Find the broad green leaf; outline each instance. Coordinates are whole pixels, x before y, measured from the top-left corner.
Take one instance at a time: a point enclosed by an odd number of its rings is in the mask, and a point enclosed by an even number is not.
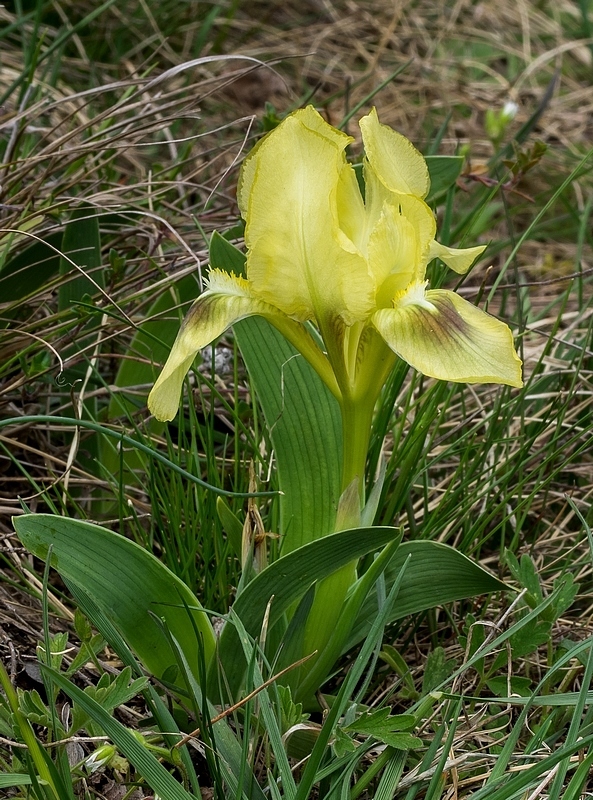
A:
[[[313,583],[325,577],[341,567],[387,544],[399,534],[397,529],[385,527],[360,528],[337,532],[311,542],[277,560],[256,576],[246,587],[234,603],[233,610],[239,617],[247,633],[254,637],[258,636],[267,607],[272,598],[269,620],[270,628],[309,588]],[[245,662],[240,653],[236,631],[232,624],[226,623],[219,641],[219,657],[232,692],[238,691],[245,667]]]
[[[391,800],[398,795],[400,787],[400,783],[408,758],[407,752],[403,750],[391,749],[388,761],[383,769],[381,777],[377,784],[374,796],[375,800]]]
[[[101,267],[101,241],[98,220],[94,209],[87,207],[76,208],[72,214],[69,222],[66,226],[62,242],[62,251],[65,257],[61,257],[59,269],[61,275],[72,274],[72,279],[60,286],[58,296],[58,305],[60,310],[68,309],[74,301],[80,300],[85,294],[94,295],[97,291],[96,286],[72,265],[71,260],[86,273],[90,275],[95,284],[104,287],[103,271]]]
[[[183,647],[188,661],[197,671],[199,657],[194,625],[201,634],[206,664],[211,660],[215,645],[214,635],[207,616],[200,610],[200,604],[188,587],[153,555],[136,544],[120,535],[91,523],[44,514],[20,516],[14,519],[14,527],[24,545],[37,557],[47,559],[50,545],[52,549],[52,565],[63,578],[82,588],[113,623],[147,669],[159,678],[176,662],[170,646],[159,625],[152,615],[162,618],[171,633]]]
[[[347,754],[355,751],[359,744],[354,741],[351,737],[342,732],[341,728],[337,728],[335,732],[334,740],[332,744],[332,747],[337,757],[341,758]]]
[[[509,676],[502,675],[496,676],[486,681],[487,688],[495,695],[501,697],[511,694],[526,697],[530,697],[532,693],[533,681],[528,678],[520,676]]]
[[[249,318],[234,326],[235,334],[270,432],[277,467],[278,487],[284,494],[280,499],[281,517],[282,552],[286,554],[333,531],[335,526],[335,513],[341,492],[342,437],[340,412],[337,402],[309,364],[268,322],[259,318]]]
[[[131,668],[126,665],[115,678],[107,673],[103,674],[96,685],[85,686],[84,693],[100,704],[102,708],[110,713],[116,708],[126,703],[146,689],[148,682],[148,678],[144,677],[131,680]],[[73,734],[82,728],[87,728],[88,718],[85,713],[81,711],[77,704],[73,705],[70,730]],[[101,734],[93,732],[93,736]],[[52,665],[53,668],[58,668]]]
[[[285,631],[279,623],[273,630],[273,634],[277,634],[280,641],[277,645],[275,640],[270,640],[272,649],[278,652],[277,669],[283,669],[295,663],[305,654],[305,634],[315,596],[315,585],[311,585],[307,591],[300,599],[295,609],[290,609],[290,619]],[[297,672],[308,669],[309,663],[298,669],[291,671],[285,684],[286,691],[291,691],[296,685],[294,678]]]
[[[426,157],[430,177],[431,185],[427,199],[428,203],[443,194],[453,185],[461,173],[464,161],[464,156],[450,156],[435,155]]]
[[[0,775],[0,789],[9,788],[20,786],[31,785],[32,781],[30,776],[28,774],[14,773],[9,773],[11,774]],[[40,784],[45,785],[45,781],[38,779]]]
[[[87,300],[98,293],[97,286],[102,288],[104,284],[104,271],[101,267],[101,242],[98,218],[93,207],[79,207],[73,211],[64,231],[61,248],[63,254],[60,258],[59,271],[64,280],[60,283],[58,291],[58,310],[63,311],[72,310],[72,304],[78,301]],[[63,348],[61,354],[63,359],[69,363],[63,373],[63,378],[66,383],[74,383],[85,376],[87,368],[84,358],[80,359],[79,353],[97,342],[100,322],[100,315],[92,314],[77,330],[76,342]],[[87,438],[78,454],[80,465],[94,474],[101,461],[100,442],[96,435]],[[91,395],[85,402],[82,416],[88,419],[96,420],[98,416],[97,398]],[[95,379],[94,375],[89,385],[93,386]],[[77,269],[72,262],[78,266],[82,272]]]
[[[402,750],[418,749],[424,745],[421,739],[407,732],[399,732],[379,731],[370,733],[373,737],[395,749]]]
[[[66,579],[65,583],[77,604],[94,626],[101,634],[121,660],[123,664],[129,667],[135,677],[143,677],[143,672],[138,662],[120,633],[111,621],[85,590]],[[149,682],[143,694],[149,710],[153,716],[158,729],[163,735],[163,740],[166,745],[171,747],[179,741],[179,730],[176,722],[165,702],[168,698],[163,699],[154,687]],[[187,746],[179,748],[181,758],[190,781],[196,792],[198,788],[197,779]],[[63,673],[68,677],[68,673]]]
[[[422,682],[422,688],[421,695],[425,696],[429,695],[431,691],[444,684],[453,672],[455,667],[455,661],[447,658],[445,649],[440,646],[436,646],[428,655]]]
[[[244,276],[246,256],[243,252],[233,245],[215,230],[211,238],[209,250],[209,258],[211,268],[220,269],[233,273],[238,276]]]
[[[518,631],[510,640],[511,648],[514,658],[518,659],[535,652],[537,648],[546,643],[550,640],[551,630],[551,623],[541,619],[535,621],[530,625],[525,627]],[[506,664],[506,657],[505,660],[501,663]]]
[[[160,366],[166,359],[179,329],[181,317],[175,307],[192,302],[199,292],[195,278],[190,274],[162,292],[148,309],[146,321],[142,323],[131,341],[116,375],[115,386],[119,389],[130,389],[130,391],[118,391],[112,395],[107,412],[108,419],[112,420],[125,415],[132,415],[146,404],[146,389],[157,377]],[[147,468],[147,457],[137,449],[123,448],[124,472],[120,475],[122,449],[112,440],[101,436],[99,460],[102,474],[111,476],[122,483],[136,485],[139,481],[139,477]],[[160,435],[166,425],[153,418],[148,422],[148,432],[153,435]],[[140,394],[134,387],[142,387]]]
[[[364,712],[353,722],[345,727],[344,730],[364,733],[377,736],[379,732],[408,731],[412,730],[417,724],[417,720],[415,715],[390,715],[390,707],[385,707],[372,711],[368,711]]]
[[[285,554],[334,530],[335,513],[340,495],[340,482],[342,441],[339,405],[307,361],[265,320],[253,317],[242,321],[234,326],[235,335],[252,381],[270,433],[277,465],[279,488],[285,495],[280,499],[281,511],[280,533],[283,537],[282,550]],[[240,274],[243,270],[244,254],[216,233],[212,238],[210,253],[211,266]]]
[[[451,547],[440,543],[428,541],[403,542],[385,572],[387,590],[410,555],[411,557],[406,569],[397,602],[388,622],[450,602],[507,589],[509,587],[482,567]],[[344,652],[364,639],[377,613],[377,598],[372,592],[367,598],[352,629],[352,633]]]
[[[38,691],[36,690],[19,690],[19,702],[21,710],[29,722],[49,728],[52,723],[52,717],[49,708],[44,704]]]
[[[131,731],[126,728],[106,711],[94,700],[62,674],[54,670],[49,669],[44,665],[40,665],[43,672],[47,674],[56,685],[85,711],[94,722],[104,730],[106,734],[135,768],[144,778],[150,787],[162,797],[168,800],[196,800],[195,795],[191,794],[184,789],[182,785],[134,735]]]
[[[0,271],[0,295],[3,303],[13,302],[33,293],[50,280],[59,270],[60,257],[54,248],[60,249],[63,233],[57,232],[46,236],[44,241],[36,242],[6,261]]]

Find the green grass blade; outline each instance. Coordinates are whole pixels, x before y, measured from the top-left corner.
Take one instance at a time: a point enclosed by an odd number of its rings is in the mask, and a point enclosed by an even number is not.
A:
[[[457,730],[457,721],[461,713],[463,702],[461,697],[451,710],[450,716],[452,721],[447,732],[446,738],[443,744],[434,772],[427,788],[425,796],[426,800],[439,800],[445,787],[445,765],[450,755],[452,746]]]
[[[392,800],[395,794],[402,774],[405,766],[406,759],[406,755],[405,751],[391,750],[391,757],[380,779],[375,795],[375,800]]]
[[[510,778],[506,776],[502,779],[505,783],[497,788],[487,785],[472,795],[472,800],[510,800],[524,795],[529,789],[533,788],[539,778],[575,753],[588,747],[593,744],[593,733],[573,745],[560,747],[548,757],[537,762],[517,775]]]
[[[206,743],[206,736],[213,741],[214,749],[212,756],[220,770],[226,782],[235,796],[247,797],[253,800],[264,800],[264,794],[256,783],[251,770],[243,760],[243,754],[240,742],[224,717],[213,724],[209,721],[218,716],[218,711],[212,703],[208,701],[193,675],[192,668],[188,662],[184,650],[174,638],[170,637],[172,648],[181,664],[184,673],[187,677],[187,685],[192,699],[197,705],[206,721],[205,730],[201,732]],[[243,780],[239,779],[242,773]]]
[[[233,512],[226,501],[222,497],[218,497],[216,503],[216,510],[223,528],[228,538],[235,556],[237,559],[241,559],[242,541],[243,525],[239,519]]]
[[[343,713],[377,645],[381,641],[387,620],[401,587],[402,580],[405,574],[406,568],[405,563],[398,577],[391,587],[389,594],[375,619],[359,655],[349,670],[332,707],[324,722],[320,733],[302,776],[295,800],[307,800],[318,778],[317,773],[334,728],[335,724]]]
[[[9,773],[11,774],[0,775],[0,789],[14,788],[20,786],[26,786],[31,785],[32,781],[30,775],[23,773]]]
[[[258,698],[262,718],[275,758],[276,764],[281,776],[284,795],[285,800],[293,800],[296,793],[296,786],[290,766],[274,709],[267,689],[259,693]],[[246,662],[251,663],[252,658],[254,667],[253,678],[256,686],[260,686],[265,682],[258,662],[257,653],[254,653],[255,646],[247,633],[238,616],[231,612],[230,619],[230,624],[234,625],[238,635]]]
[[[488,295],[488,300],[489,304],[493,300],[500,285],[507,272],[508,267],[512,263],[523,244],[533,232],[538,223],[553,206],[556,201],[577,178],[582,172],[593,155],[593,148],[586,153],[576,166],[537,213],[530,225],[518,238],[507,258],[503,267],[494,281]]]
[[[589,651],[581,689],[574,710],[565,742],[569,746],[579,738],[582,724],[582,715],[587,702],[588,688],[591,684],[591,680],[593,676],[593,645]],[[569,768],[569,763],[565,762],[561,764],[550,789],[550,800],[559,800],[566,775]],[[590,761],[591,753],[587,760]]]
[[[588,795],[582,792],[590,787],[591,769],[593,765],[593,750],[590,749],[588,754],[579,765],[564,792],[562,795],[562,800],[579,800],[584,797]],[[568,758],[564,765],[568,770]],[[550,794],[550,800],[554,800],[552,794]]]
[[[513,697],[511,701],[524,706],[501,751],[487,781],[487,785],[496,785],[497,781],[501,779],[507,769],[518,741],[533,705],[574,705],[578,702],[579,694],[571,692],[568,698],[565,693],[545,697],[539,696],[539,691],[549,680],[551,675],[565,668],[576,655],[591,647],[591,639],[580,643],[559,658],[533,691],[530,697],[526,698]],[[541,610],[541,605],[513,627],[517,629],[519,624],[528,624],[537,617],[537,612]],[[494,646],[500,646],[501,637],[495,637]],[[553,596],[546,599],[543,604],[549,604],[553,600]],[[497,703],[504,702],[503,698],[496,698]]]
[[[222,496],[243,497],[266,497],[275,496],[277,492],[233,492],[210,484],[184,469],[153,448],[116,430],[112,429],[89,420],[47,415],[30,415],[19,417],[12,417],[0,420],[0,428],[7,427],[11,425],[22,425],[27,423],[46,422],[57,425],[79,426],[102,434],[117,440],[124,444],[137,449],[163,464],[169,469],[174,471],[189,481]]]
[[[46,785],[46,794],[56,800],[61,800],[60,785],[60,780],[52,763],[37,738],[29,721],[20,709],[17,693],[13,686],[2,662],[0,660],[0,684],[5,694],[24,743],[27,745],[27,750],[39,777]]]
[[[51,678],[53,682],[73,700],[99,725],[135,768],[144,778],[152,789],[168,800],[196,800],[195,795],[189,793],[182,786],[145,746],[140,743],[136,737],[97,702],[58,671],[53,670],[42,664],[41,669],[44,674]]]

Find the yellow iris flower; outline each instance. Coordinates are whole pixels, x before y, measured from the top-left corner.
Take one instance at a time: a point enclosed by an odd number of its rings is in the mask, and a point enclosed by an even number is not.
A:
[[[520,364],[509,327],[450,291],[428,289],[425,275],[428,262],[437,257],[459,274],[465,272],[485,247],[454,249],[435,242],[436,222],[425,200],[430,184],[426,161],[407,139],[379,122],[375,109],[359,121],[365,150],[364,174],[365,198],[361,196],[354,168],[346,161],[345,150],[353,138],[327,124],[311,105],[292,114],[256,145],[243,163],[237,199],[246,225],[246,278],[215,269],[210,270],[207,290],[196,300],[183,323],[168,359],[149,397],[149,408],[158,419],[171,420],[177,412],[183,380],[197,353],[237,321],[253,314],[265,317],[290,340],[315,369],[342,405],[374,400],[397,355],[428,377],[459,382],[522,385]],[[311,331],[309,323],[314,322],[323,343]]]

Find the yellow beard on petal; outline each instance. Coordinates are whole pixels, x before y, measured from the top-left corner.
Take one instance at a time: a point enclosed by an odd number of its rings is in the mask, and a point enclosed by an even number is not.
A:
[[[421,307],[431,311],[436,311],[436,307],[426,297],[426,289],[428,280],[411,283],[405,290],[396,293],[393,299],[393,308],[401,308],[410,305]]]

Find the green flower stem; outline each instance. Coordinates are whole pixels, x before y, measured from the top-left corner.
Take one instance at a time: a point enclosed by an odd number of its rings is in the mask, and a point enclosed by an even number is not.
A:
[[[374,403],[343,399],[341,404],[343,439],[342,485],[343,501],[338,511],[339,523],[336,529],[343,530],[360,526],[360,515],[364,502],[364,480]],[[318,584],[308,619],[304,639],[304,656],[314,652],[321,654],[334,634],[346,600],[347,593],[357,577],[357,562],[354,561],[332,574]],[[347,490],[355,480],[357,482],[359,502],[350,504]],[[313,659],[305,666],[308,672],[317,659]],[[297,694],[299,700],[304,699]]]
[[[354,401],[344,396],[341,406],[343,445],[342,480],[341,488],[343,493],[354,480],[358,480],[361,508],[364,504],[364,482],[366,462],[368,451],[375,397],[371,398],[364,398]],[[352,521],[354,526],[360,524],[359,519]]]
[[[308,655],[317,651],[317,657],[310,659],[305,666],[305,672],[309,671],[316,662],[319,655],[323,652],[334,632],[344,604],[348,590],[356,578],[356,562],[351,562],[318,583],[313,603],[307,621],[304,639],[304,654]],[[297,694],[295,698],[299,701],[306,699]]]
[[[336,531],[360,527],[361,513],[365,503],[365,472],[374,408],[386,376],[391,370],[397,358],[372,328],[356,327],[340,332],[337,320],[322,332],[328,356],[340,390],[339,402],[341,411],[343,447],[340,502],[337,512]],[[311,698],[303,695],[309,691],[307,677],[321,656],[332,663],[338,658],[344,643],[336,633],[338,629],[346,631],[348,626],[340,624],[349,590],[357,578],[357,562],[353,561],[318,583],[307,621],[303,642],[303,655],[309,655],[317,651],[318,655],[292,676],[295,700],[309,702]],[[343,335],[331,336],[335,332]]]

